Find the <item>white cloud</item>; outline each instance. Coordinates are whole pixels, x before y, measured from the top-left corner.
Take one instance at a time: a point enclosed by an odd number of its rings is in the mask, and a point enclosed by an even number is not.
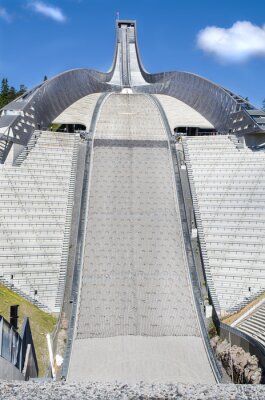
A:
[[[259,56],[265,57],[265,24],[261,27],[255,25],[248,21],[238,21],[233,24],[231,28],[223,28],[212,26],[207,27],[199,32],[197,36],[197,45],[204,51],[212,54],[222,61],[229,62],[241,62],[247,60],[252,57]]]
[[[34,10],[34,11],[41,14],[58,22],[65,22],[66,20],[66,16],[65,16],[60,8],[55,6],[49,5],[41,1],[34,1],[29,3],[29,4]]]
[[[12,17],[11,16],[4,7],[0,7],[0,18],[4,19],[5,21],[10,22],[12,21]]]

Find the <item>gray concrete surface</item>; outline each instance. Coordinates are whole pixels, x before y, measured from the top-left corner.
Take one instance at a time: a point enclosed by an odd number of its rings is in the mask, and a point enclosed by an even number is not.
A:
[[[198,328],[185,268],[180,227],[177,223],[167,148],[95,147],[94,152],[93,170],[84,265],[83,269],[82,288],[77,335],[81,338],[132,334],[153,336],[168,335],[199,335]]]
[[[20,372],[18,368],[17,368],[11,363],[2,357],[0,355],[0,379],[13,380],[25,380],[25,376]],[[1,385],[0,387],[1,389]],[[1,394],[1,390],[0,392]]]
[[[142,381],[146,383],[166,383],[170,382],[187,383],[215,383],[212,374],[203,345],[201,337],[181,336],[163,336],[157,337],[135,336],[130,336],[118,336],[105,338],[79,339],[74,342],[73,354],[68,379],[70,381],[79,381],[84,382],[90,380],[105,382],[121,381],[130,384],[135,384]]]
[[[84,380],[138,382],[142,380],[149,382],[215,382],[200,334],[189,278],[170,155],[166,135],[157,109],[150,99],[143,95],[111,95],[103,106],[97,126],[93,158],[86,238],[76,333],[70,361],[68,380]]]
[[[107,139],[116,140],[120,139],[131,140],[166,140],[166,135],[161,125],[160,115],[158,109],[151,103],[149,98],[142,94],[133,94],[135,95],[121,94],[116,95],[114,94],[109,97],[101,111],[100,115],[100,119],[97,125],[96,134],[96,139]]]
[[[163,108],[166,113],[169,124],[172,132],[174,132],[174,128],[179,127],[194,127],[210,129],[214,128],[212,124],[201,114],[191,107],[185,103],[173,97],[161,94],[157,94],[159,95],[155,95],[161,104]]]
[[[97,101],[101,95],[101,93],[94,93],[83,97],[72,104],[53,120],[53,123],[58,124],[81,124],[85,125],[87,130],[89,130],[94,109]]]

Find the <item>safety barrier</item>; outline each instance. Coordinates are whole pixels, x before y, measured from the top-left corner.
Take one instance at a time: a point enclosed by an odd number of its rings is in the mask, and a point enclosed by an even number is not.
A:
[[[12,364],[21,371],[25,372],[28,375],[25,377],[36,377],[38,374],[38,367],[36,355],[30,326],[28,317],[24,319],[21,331],[21,335],[0,315],[0,356],[2,357]],[[29,347],[30,345],[30,357],[26,360]],[[26,361],[27,365],[24,365]]]

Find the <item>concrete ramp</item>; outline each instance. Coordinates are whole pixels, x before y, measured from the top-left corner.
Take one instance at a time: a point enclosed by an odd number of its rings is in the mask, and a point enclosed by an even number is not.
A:
[[[102,107],[95,133],[89,197],[89,205],[81,286],[77,319],[68,376],[68,380],[95,381],[153,382],[214,383],[214,378],[201,337],[190,283],[177,200],[171,159],[166,134],[157,108],[148,96],[136,94],[111,94]]]
[[[165,336],[161,337],[127,336],[114,336],[116,337],[86,339],[84,340],[75,340],[73,350],[73,356],[71,362],[68,380],[72,381],[123,382],[130,384],[134,384],[138,382],[153,383],[209,383],[214,384],[215,380],[211,371],[201,338],[192,336]]]

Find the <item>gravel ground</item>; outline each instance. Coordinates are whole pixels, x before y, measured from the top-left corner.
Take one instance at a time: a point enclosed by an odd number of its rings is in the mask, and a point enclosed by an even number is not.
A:
[[[129,385],[120,383],[102,384],[94,382],[83,384],[80,383],[70,384],[63,382],[49,383],[51,382],[14,382],[0,381],[0,399],[11,400],[59,400],[57,399],[68,400],[92,399],[99,400],[110,399],[125,400],[129,399],[154,400],[161,399],[168,400],[172,399],[185,400],[206,400],[210,399],[219,400],[264,400],[265,396],[265,387],[261,385],[193,385],[171,384],[157,384],[151,385],[140,383],[136,385]]]

